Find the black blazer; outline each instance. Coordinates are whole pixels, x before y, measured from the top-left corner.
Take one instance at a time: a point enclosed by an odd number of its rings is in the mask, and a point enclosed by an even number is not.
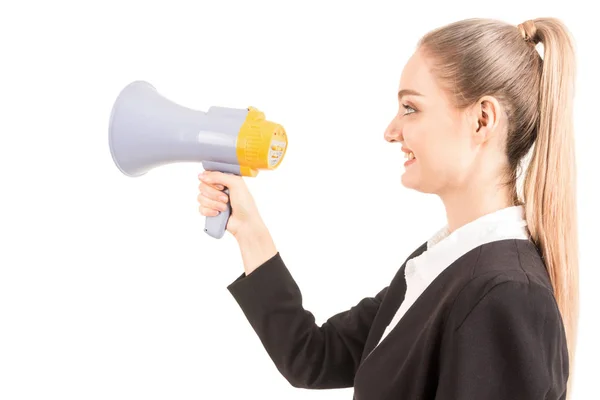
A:
[[[455,261],[434,280],[381,343],[375,347],[403,300],[406,289],[404,270],[407,261],[426,250],[425,242],[405,261],[389,285],[372,297],[364,298],[349,310],[334,315],[319,327],[311,313],[303,308],[301,293],[279,253],[248,275],[243,274],[227,287],[239,305],[281,374],[295,387],[310,389],[354,388],[354,400],[428,399],[443,400],[543,400],[565,399],[569,366],[564,328],[545,266],[538,250],[531,241],[517,239],[505,239],[478,246]]]

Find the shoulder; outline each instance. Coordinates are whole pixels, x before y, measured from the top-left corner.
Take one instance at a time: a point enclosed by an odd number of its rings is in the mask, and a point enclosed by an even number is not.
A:
[[[510,312],[518,315],[535,314],[536,318],[544,315],[559,318],[558,308],[549,277],[542,259],[533,243],[523,240],[504,240],[486,244],[480,247],[475,261],[470,268],[470,273],[463,279],[449,310],[449,317],[455,328],[459,327],[470,314],[472,320],[479,312],[488,313],[499,313]]]
[[[446,349],[454,349],[462,354],[472,352],[473,357],[485,356],[489,363],[494,359],[507,364],[510,359],[515,368],[538,369],[562,375],[568,373],[568,363],[569,357],[564,323],[553,292],[537,281],[525,279],[527,275],[518,275],[511,273],[500,273],[486,279],[474,280],[459,294],[450,309],[445,324],[443,339]]]
[[[560,325],[561,319],[556,300],[552,291],[537,282],[524,280],[522,276],[503,273],[485,279],[473,280],[457,296],[449,312],[450,327],[454,330],[460,329],[466,322],[470,324],[494,324],[501,321],[515,323],[522,323],[526,325],[536,325],[541,328],[550,321]]]
[[[506,239],[483,244],[477,248],[477,253],[474,263],[472,261],[469,276],[470,280],[485,279],[486,277],[501,274],[506,274],[512,276],[512,279],[535,282],[551,290],[552,288],[546,268],[540,252],[534,243],[528,240],[516,239]]]
[[[441,391],[451,398],[482,398],[489,399],[557,397],[564,393],[569,372],[569,357],[564,326],[551,285],[541,277],[539,260],[527,250],[517,248],[517,243],[507,241],[480,247],[477,260],[464,268],[470,271],[463,276],[446,310],[441,338],[440,352],[443,356],[442,366]]]

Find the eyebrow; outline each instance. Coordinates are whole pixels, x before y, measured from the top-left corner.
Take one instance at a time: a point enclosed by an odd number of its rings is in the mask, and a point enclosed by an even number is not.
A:
[[[401,99],[403,96],[408,95],[423,96],[423,94],[411,89],[403,89],[398,92],[398,99]]]

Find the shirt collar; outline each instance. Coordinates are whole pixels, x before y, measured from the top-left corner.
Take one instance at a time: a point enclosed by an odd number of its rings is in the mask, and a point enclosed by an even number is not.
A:
[[[482,229],[488,230],[491,228],[496,228],[499,224],[510,225],[526,226],[526,222],[524,216],[524,208],[521,204],[517,206],[510,206],[482,216],[458,228],[450,235],[448,224],[444,226],[435,233],[427,242],[427,250],[433,247],[438,243],[450,236],[462,237],[480,233]]]
[[[504,208],[482,216],[458,228],[450,233],[447,225],[438,230],[427,242],[427,250],[418,256],[410,260],[411,264],[406,266],[406,275],[414,273],[418,269],[425,274],[436,274],[461,256],[479,245],[498,240],[514,238],[519,239],[528,239],[527,225],[524,215],[524,208],[521,204]],[[424,264],[429,264],[425,269]]]

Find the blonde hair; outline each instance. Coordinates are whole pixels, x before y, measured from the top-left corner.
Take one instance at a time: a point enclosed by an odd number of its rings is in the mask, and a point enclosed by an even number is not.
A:
[[[494,95],[505,109],[509,121],[506,143],[507,167],[505,173],[514,204],[524,204],[530,237],[538,248],[545,263],[565,328],[569,357],[569,394],[572,381],[579,309],[579,277],[578,234],[576,208],[576,183],[575,150],[573,126],[573,101],[575,85],[575,57],[572,37],[562,22],[555,18],[537,18],[515,26],[493,19],[469,19],[453,23],[429,32],[419,42],[419,47],[432,62],[432,72],[448,92],[458,108],[465,108],[474,104],[484,95]],[[521,161],[532,151],[523,186],[523,202],[518,197],[517,179]],[[543,49],[543,60],[535,45],[541,42]]]

